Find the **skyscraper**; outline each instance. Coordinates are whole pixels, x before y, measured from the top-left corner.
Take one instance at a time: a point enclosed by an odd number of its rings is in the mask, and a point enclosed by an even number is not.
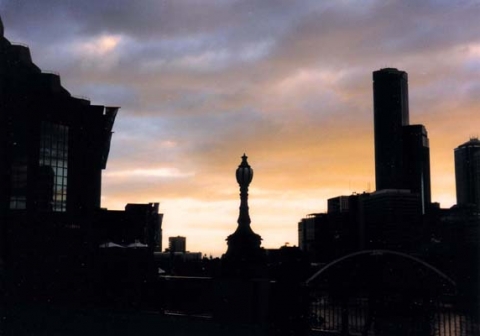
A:
[[[375,162],[376,190],[389,189],[402,189],[403,173],[402,127],[409,124],[408,91],[408,76],[406,72],[391,68],[387,68],[373,72],[374,123]]]
[[[408,86],[408,76],[406,72],[391,68],[387,68],[373,72],[374,116],[375,169],[376,185],[376,190],[395,189],[402,189],[409,190],[420,195],[422,204],[422,211],[424,214],[431,201],[429,143],[426,128],[422,125],[409,125]]]
[[[468,141],[454,149],[455,165],[456,190],[457,204],[461,206],[473,205],[478,209],[480,209],[480,140],[477,138],[472,138]]]
[[[404,159],[403,163],[404,167],[403,182],[403,188],[419,194],[422,202],[422,213],[425,213],[426,209],[431,202],[430,162],[430,155],[428,135],[426,129],[423,125],[409,125],[403,127],[403,155]]]

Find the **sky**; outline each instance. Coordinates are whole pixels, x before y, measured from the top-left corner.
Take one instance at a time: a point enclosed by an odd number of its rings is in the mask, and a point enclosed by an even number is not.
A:
[[[308,214],[326,211],[327,198],[375,190],[373,133],[372,72],[385,67],[394,67],[409,73],[410,124],[425,124],[430,139],[432,190],[432,200],[448,208],[456,203],[453,149],[480,132],[480,1],[346,0],[331,1],[311,0],[141,0],[70,1],[62,0],[0,0],[0,14],[4,22],[6,39],[29,46],[35,63],[44,70],[59,73],[64,87],[74,95],[88,97],[93,104],[121,107],[115,123],[109,162],[103,176],[102,207],[121,210],[127,203],[160,202],[160,212],[164,213],[162,245],[167,246],[169,236],[187,236],[187,250],[219,256],[227,250],[225,238],[237,228],[239,189],[235,179],[235,172],[245,152],[254,171],[249,200],[252,229],[263,237],[262,247],[277,248],[285,244],[298,245],[297,223]]]

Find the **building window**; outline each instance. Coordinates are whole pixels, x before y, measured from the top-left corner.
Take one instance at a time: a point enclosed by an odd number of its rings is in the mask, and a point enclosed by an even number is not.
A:
[[[39,166],[38,205],[41,210],[51,210],[57,212],[66,212],[67,196],[68,162],[68,126],[42,121],[40,145]]]

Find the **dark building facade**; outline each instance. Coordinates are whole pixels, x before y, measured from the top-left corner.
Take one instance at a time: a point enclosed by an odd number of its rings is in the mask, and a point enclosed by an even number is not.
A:
[[[361,198],[369,194],[354,194],[349,196],[340,196],[328,199],[328,213],[321,213],[309,214],[298,223],[298,238],[299,248],[306,253],[312,262],[328,262],[345,255],[359,250],[362,244],[361,240],[364,236],[360,227],[362,210],[360,207],[360,202]]]
[[[422,201],[422,212],[425,213],[431,202],[429,144],[426,128],[422,125],[409,125],[408,89],[408,73],[392,68],[386,68],[373,72],[374,122],[375,166],[376,190],[393,189],[407,189],[420,194]]]
[[[169,237],[169,250],[174,253],[176,252],[180,252],[185,253],[186,251],[186,238],[181,236],[176,236],[178,237]]]
[[[360,200],[362,212],[360,226],[363,236],[361,249],[385,249],[406,252],[411,252],[415,250],[415,240],[421,236],[422,223],[420,195],[409,190],[391,189],[385,189],[369,194],[362,195]]]
[[[324,213],[318,213],[316,214],[309,214],[298,223],[298,240],[299,248],[308,255],[310,260],[316,262],[329,260],[331,254],[328,249],[331,245],[330,243],[331,237],[328,226],[328,215]]]
[[[468,141],[454,149],[455,165],[456,193],[457,201],[457,205],[462,206],[472,206],[479,210],[480,210],[480,140],[477,138],[472,138]]]
[[[47,246],[52,247],[51,241],[62,240],[59,231],[64,231],[64,237],[70,237],[72,247],[75,235],[80,245],[84,246],[94,241],[85,238],[91,224],[93,213],[100,208],[101,184],[101,174],[106,165],[110,146],[111,132],[118,108],[93,105],[87,100],[74,97],[62,86],[58,75],[41,71],[32,61],[28,47],[11,43],[4,37],[2,28],[0,39],[0,246],[2,260],[25,254],[23,248],[40,248],[38,252],[48,250]]]
[[[433,209],[431,200],[430,163],[429,139],[426,129],[423,125],[409,125],[408,73],[393,68],[386,68],[373,72],[374,134],[376,191],[372,193],[355,194],[348,196],[340,196],[328,199],[328,214],[311,214],[298,223],[299,245],[302,250],[308,253],[313,260],[324,262],[356,251],[375,248],[391,249],[397,251],[414,252],[418,246],[414,246],[418,237],[424,233],[423,215]]]
[[[340,196],[328,199],[328,218],[333,236],[334,236],[334,245],[333,249],[337,257],[359,250],[363,243],[364,233],[360,224],[363,213],[363,209],[360,207],[361,201],[368,193],[359,194],[355,193],[348,196]]]
[[[129,214],[129,217],[132,218],[133,226],[133,230],[131,234],[127,234],[127,239],[133,239],[147,245],[152,251],[162,252],[162,230],[163,214],[159,214],[159,203],[137,204],[130,204],[125,205],[125,213]]]
[[[0,263],[14,273],[18,283],[30,282],[32,288],[39,292],[39,287],[61,289],[61,285],[53,285],[53,280],[64,279],[63,284],[83,280],[92,267],[92,262],[101,245],[107,242],[134,243],[148,245],[153,259],[153,249],[161,250],[161,223],[162,215],[158,213],[158,203],[142,204],[129,204],[124,211],[108,211],[101,208],[101,192],[102,170],[106,168],[113,126],[118,108],[91,104],[87,99],[74,97],[62,86],[59,75],[42,72],[32,61],[28,47],[10,43],[4,36],[4,29],[0,19],[0,229]]]
[[[328,200],[328,213],[309,214],[298,223],[298,239],[300,249],[308,255],[311,261],[327,263],[346,255],[359,251],[373,249],[383,249],[418,254],[426,239],[424,222],[421,210],[422,204],[420,194],[410,190],[392,189],[386,189],[370,193],[365,193],[334,197]]]
[[[403,127],[403,140],[404,162],[404,174],[403,187],[415,193],[419,194],[422,202],[422,213],[426,212],[431,203],[431,189],[430,166],[430,152],[428,135],[426,129],[423,125],[409,125]]]
[[[327,212],[330,213],[344,213],[349,211],[349,207],[350,203],[349,200],[350,196],[339,196],[337,197],[331,198],[327,200]]]
[[[409,124],[408,87],[408,76],[406,72],[391,68],[387,68],[373,72],[374,126],[375,158],[376,190],[400,188],[403,178],[403,172],[402,127]]]
[[[8,211],[23,210],[30,212],[90,212],[100,207],[101,181],[101,172],[106,166],[110,145],[111,131],[118,108],[92,105],[87,100],[74,97],[62,87],[59,75],[42,72],[31,60],[29,49],[25,46],[13,45],[2,36],[0,42],[0,139],[1,143],[0,162],[0,207],[2,215]]]
[[[147,204],[127,204],[124,210],[109,210],[101,209],[95,215],[94,231],[96,232],[95,236],[97,240],[97,244],[104,246],[111,243],[125,247],[138,245],[148,247],[149,251],[161,252],[162,248],[162,228],[163,214],[159,214],[159,203],[149,203]]]

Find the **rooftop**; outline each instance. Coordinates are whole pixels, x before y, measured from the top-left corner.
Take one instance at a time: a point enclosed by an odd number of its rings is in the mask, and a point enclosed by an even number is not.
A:
[[[469,147],[479,147],[480,145],[480,141],[478,137],[470,137],[469,141],[466,142],[457,147],[455,150],[460,148]]]

